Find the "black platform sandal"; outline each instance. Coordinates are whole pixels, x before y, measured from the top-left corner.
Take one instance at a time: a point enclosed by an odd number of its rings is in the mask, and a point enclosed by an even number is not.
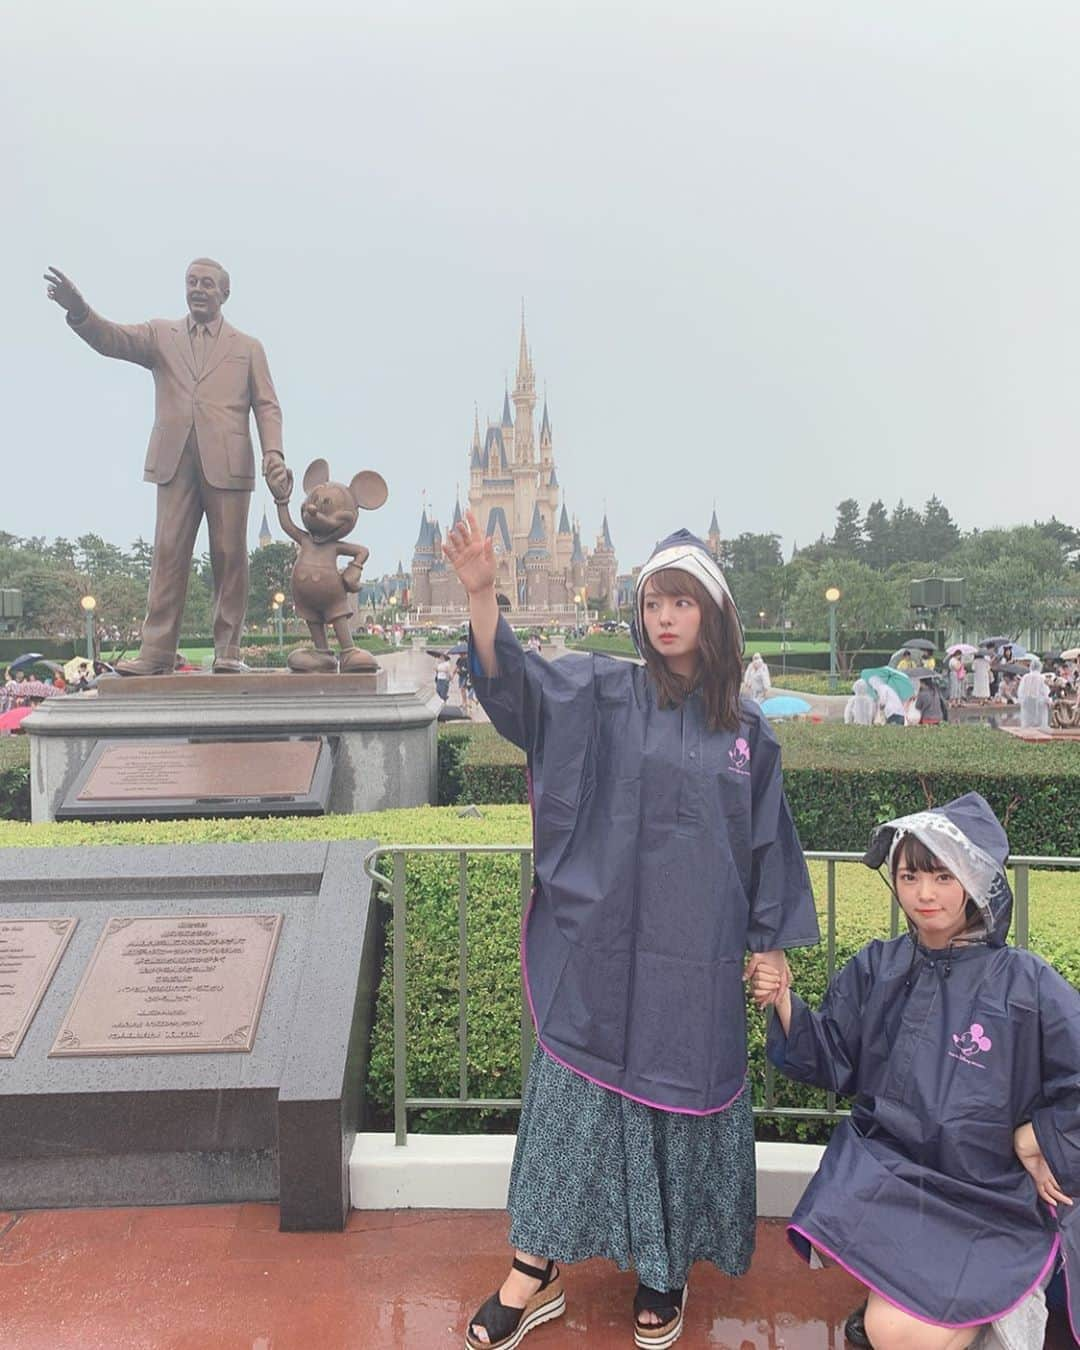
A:
[[[635,1324],[635,1346],[642,1350],[664,1350],[675,1343],[681,1334],[688,1290],[686,1286],[671,1291],[658,1291],[639,1283],[634,1302]],[[661,1323],[652,1325],[641,1322],[640,1317],[643,1312],[653,1312],[661,1318]]]
[[[864,1302],[849,1315],[844,1324],[844,1332],[847,1343],[861,1350],[874,1350],[865,1330],[865,1316],[868,1304]]]
[[[544,1268],[534,1267],[515,1257],[512,1263],[514,1269],[541,1282],[538,1290],[521,1309],[508,1307],[501,1302],[498,1291],[491,1296],[470,1321],[465,1340],[466,1350],[515,1350],[526,1334],[537,1326],[561,1316],[565,1311],[565,1296],[561,1283],[561,1273],[551,1259]],[[473,1336],[473,1327],[483,1328],[489,1338],[486,1343]]]

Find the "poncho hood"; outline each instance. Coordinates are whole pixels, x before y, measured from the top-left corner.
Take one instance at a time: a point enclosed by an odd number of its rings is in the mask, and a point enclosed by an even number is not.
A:
[[[730,588],[722,571],[702,540],[683,527],[660,541],[637,577],[635,589],[635,616],[630,630],[637,652],[644,658],[644,631],[643,606],[645,581],[654,573],[669,568],[686,571],[702,584],[718,606],[726,599],[737,628],[740,650],[743,643],[743,626]]]
[[[968,793],[940,807],[892,819],[875,828],[863,862],[874,869],[887,863],[891,885],[892,860],[898,843],[907,834],[913,834],[954,874],[978,908],[983,920],[986,939],[992,945],[1004,945],[1011,920],[1013,899],[1005,871],[1010,848],[1007,836],[986,800],[979,793]]]

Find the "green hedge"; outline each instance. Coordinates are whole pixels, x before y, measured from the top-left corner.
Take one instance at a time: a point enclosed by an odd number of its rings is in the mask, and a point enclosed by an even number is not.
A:
[[[29,741],[25,735],[0,737],[0,820],[30,821],[30,809]]]
[[[40,635],[30,635],[19,637],[0,637],[0,665],[5,665],[10,661],[26,653],[35,652],[48,659],[65,662],[86,650],[85,638],[60,640]]]
[[[968,791],[980,791],[1006,825],[1014,854],[1053,856],[1080,856],[1080,755],[1072,743],[1028,744],[990,728],[957,725],[931,728],[851,727],[834,724],[782,723],[775,728],[783,748],[784,780],[799,834],[806,846],[821,850],[862,850],[873,827],[883,819],[945,802]],[[460,802],[525,803],[524,754],[500,738],[490,724],[463,725],[440,733],[440,805]]]

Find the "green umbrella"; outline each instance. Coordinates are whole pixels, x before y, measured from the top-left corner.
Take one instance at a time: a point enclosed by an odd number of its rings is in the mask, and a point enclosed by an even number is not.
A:
[[[860,673],[860,678],[868,682],[874,678],[878,678],[893,688],[902,701],[912,697],[916,691],[913,683],[906,673],[888,666],[864,668]]]

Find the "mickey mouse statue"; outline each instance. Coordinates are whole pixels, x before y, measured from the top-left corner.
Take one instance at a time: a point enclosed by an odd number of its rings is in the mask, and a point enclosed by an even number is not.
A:
[[[344,542],[344,538],[356,525],[359,507],[369,511],[383,506],[389,493],[384,479],[373,470],[357,473],[348,485],[331,482],[327,460],[320,458],[309,464],[302,481],[306,497],[300,509],[305,530],[294,524],[288,508],[288,495],[276,498],[279,523],[299,549],[292,576],[292,596],[296,613],[307,623],[314,645],[293,651],[287,660],[290,670],[303,673],[362,672],[378,668],[370,653],[353,645],[350,622],[352,611],[348,593],[359,592],[363,565],[370,553],[363,545]],[[328,646],[327,625],[333,625],[341,651],[338,659]],[[349,563],[339,572],[337,557],[349,557]]]

